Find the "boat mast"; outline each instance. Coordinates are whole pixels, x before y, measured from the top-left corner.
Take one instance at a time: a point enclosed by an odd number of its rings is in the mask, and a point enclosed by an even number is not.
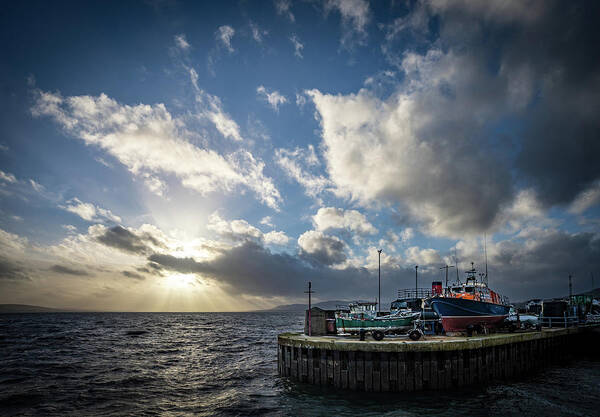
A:
[[[456,273],[457,283],[461,284],[459,277],[458,265],[457,254],[457,250],[455,245],[455,254],[454,258],[455,258],[456,269]]]
[[[488,285],[488,274],[487,255],[487,240],[485,232],[484,234],[484,245],[485,263],[485,283],[487,287]]]

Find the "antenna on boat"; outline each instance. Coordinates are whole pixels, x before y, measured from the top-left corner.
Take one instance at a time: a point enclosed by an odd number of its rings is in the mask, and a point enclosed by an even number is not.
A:
[[[446,264],[445,266],[440,268],[440,270],[445,269],[445,284],[446,290],[448,287],[448,269],[453,267],[455,266],[450,266]]]
[[[485,281],[486,287],[488,284],[488,274],[487,255],[487,240],[485,232],[484,234],[484,245],[485,263]]]
[[[454,258],[456,266],[456,273],[457,283],[461,284],[459,277],[458,263],[457,254],[457,250],[455,245],[455,254]]]

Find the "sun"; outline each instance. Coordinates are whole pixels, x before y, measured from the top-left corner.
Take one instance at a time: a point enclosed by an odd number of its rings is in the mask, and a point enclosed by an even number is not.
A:
[[[166,286],[172,289],[188,289],[196,284],[196,278],[194,274],[183,274],[178,273],[174,274],[171,274],[166,277],[165,278],[164,282]]]

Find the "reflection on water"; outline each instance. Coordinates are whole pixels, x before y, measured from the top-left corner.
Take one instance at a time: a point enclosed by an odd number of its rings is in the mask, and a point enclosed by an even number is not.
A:
[[[533,375],[529,379],[504,384],[446,393],[400,394],[364,394],[337,392],[330,389],[291,383],[277,377],[276,337],[279,332],[302,329],[302,313],[90,313],[54,314],[0,314],[0,415],[141,415],[145,414],[208,415],[407,415],[455,415],[498,416],[523,415],[596,415],[600,390],[600,362],[595,358],[583,359]]]

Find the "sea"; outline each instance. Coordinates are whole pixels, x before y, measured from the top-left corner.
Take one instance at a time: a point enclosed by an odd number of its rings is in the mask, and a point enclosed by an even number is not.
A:
[[[600,416],[600,355],[596,353],[533,374],[523,379],[466,389],[405,395],[352,393],[291,382],[277,376],[277,334],[286,331],[302,331],[303,313],[56,313],[0,314],[0,416],[7,416],[304,416],[547,416]]]

